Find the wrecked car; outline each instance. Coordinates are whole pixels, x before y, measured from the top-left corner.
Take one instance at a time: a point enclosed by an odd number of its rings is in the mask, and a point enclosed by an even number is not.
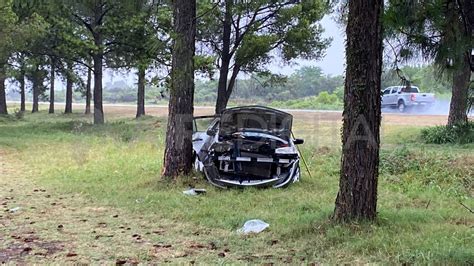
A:
[[[194,118],[193,133],[193,147],[195,159],[194,167],[197,171],[202,172],[210,183],[221,188],[254,186],[261,187],[272,187],[276,188],[285,187],[299,180],[300,176],[300,155],[296,146],[303,143],[304,139],[293,139],[292,134],[292,115],[276,109],[260,106],[246,106],[225,109],[219,116],[203,116]]]

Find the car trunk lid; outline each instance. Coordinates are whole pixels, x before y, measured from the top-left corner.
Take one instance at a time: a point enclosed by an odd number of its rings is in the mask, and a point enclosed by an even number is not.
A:
[[[248,107],[239,107],[226,109],[221,115],[219,137],[225,139],[231,138],[234,133],[239,132],[260,132],[273,135],[286,140],[290,138],[293,117],[289,114],[275,109],[261,106],[250,106]]]

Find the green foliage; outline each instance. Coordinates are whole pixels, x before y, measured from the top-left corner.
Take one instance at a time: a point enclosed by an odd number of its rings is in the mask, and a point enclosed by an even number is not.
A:
[[[15,109],[14,112],[14,116],[16,120],[22,120],[24,117],[24,112],[19,109]]]
[[[110,47],[111,54],[107,58],[109,66],[113,68],[143,68],[156,67],[160,68],[170,65],[171,57],[171,41],[170,37],[172,27],[171,22],[172,15],[170,6],[165,3],[158,5],[144,1],[137,1],[135,6],[124,3],[115,4],[115,13],[121,16],[110,16],[108,26],[108,33],[111,39],[109,43],[113,43]],[[123,20],[123,16],[127,16],[128,20]]]
[[[381,154],[380,167],[382,173],[394,175],[401,174],[405,173],[410,170],[419,170],[418,163],[416,159],[407,147],[406,145],[399,147],[390,152],[385,151]]]
[[[281,108],[300,109],[306,109],[329,110],[341,110],[343,106],[343,102],[336,94],[332,93],[328,93],[327,91],[323,91],[317,96],[312,96],[299,99],[293,99],[281,101],[274,101],[270,103],[270,106]]]
[[[433,65],[429,65],[425,66],[406,66],[399,68],[403,76],[412,82],[412,84],[418,86],[422,92],[430,92],[440,94],[446,94],[451,92],[452,85],[449,80],[442,76],[437,68]],[[382,75],[382,89],[390,86],[401,85],[403,84],[399,76],[397,75],[396,70],[390,69],[386,69]]]
[[[459,144],[474,143],[474,122],[470,121],[470,122],[453,126],[438,126],[424,129],[421,133],[422,139],[427,143],[438,144],[455,143]]]
[[[214,65],[216,58],[212,56],[200,55],[196,55],[194,58],[195,70],[206,75],[210,78],[212,78],[213,77],[215,72]]]
[[[303,1],[302,3],[290,1],[266,1],[262,0],[252,1],[225,1],[221,4],[216,4],[212,1],[207,0],[198,2],[198,32],[197,37],[200,49],[197,49],[197,53],[207,55],[211,52],[213,57],[218,60],[222,58],[222,47],[225,42],[230,45],[229,55],[243,71],[250,73],[266,71],[267,64],[272,57],[272,51],[279,51],[286,62],[298,58],[319,59],[322,55],[324,50],[328,45],[330,41],[321,37],[323,30],[318,23],[329,9],[325,1]],[[226,40],[222,39],[223,29],[223,23],[226,10],[232,16],[230,39]]]
[[[337,95],[334,94],[330,94],[326,91],[322,91],[316,98],[316,102],[322,104],[328,104],[326,105],[338,103],[338,99]]]
[[[434,60],[435,64],[439,69],[446,70],[457,70],[462,64],[458,60],[459,56],[471,51],[473,44],[473,39],[467,25],[465,21],[470,19],[468,16],[472,10],[468,10],[469,7],[461,1],[448,1],[444,0],[430,1],[418,1],[390,0],[384,15],[384,24],[386,37],[392,41],[398,42],[395,48],[400,60],[409,60],[421,56],[427,59]]]
[[[45,34],[45,29],[48,25],[42,17],[36,13],[32,13],[26,18],[21,18],[14,12],[13,5],[13,0],[4,0],[0,5],[0,39],[2,40],[0,43],[0,62],[3,66],[12,54],[12,53],[22,51],[30,48],[32,44]]]

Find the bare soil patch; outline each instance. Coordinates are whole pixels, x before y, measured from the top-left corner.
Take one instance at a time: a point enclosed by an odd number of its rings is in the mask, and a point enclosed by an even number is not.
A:
[[[130,213],[126,210],[96,204],[92,201],[77,194],[68,194],[39,186],[30,174],[20,171],[22,167],[21,162],[13,160],[5,150],[0,150],[0,263],[26,264],[33,263],[89,263],[98,262],[102,263],[131,264],[157,262],[189,262],[190,257],[211,256],[218,258],[217,250],[210,253],[208,247],[213,238],[221,236],[199,236],[192,234],[186,235],[186,231],[199,229],[181,222],[171,221],[145,214]]]

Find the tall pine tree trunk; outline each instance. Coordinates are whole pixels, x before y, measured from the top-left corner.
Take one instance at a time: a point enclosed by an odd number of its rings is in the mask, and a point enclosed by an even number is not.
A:
[[[102,75],[103,77],[102,69],[103,71],[102,64],[102,55],[98,54],[97,54],[93,56],[94,66],[94,91],[93,95],[94,101],[94,124],[103,124],[104,122],[104,118],[102,98]]]
[[[86,97],[86,101],[85,114],[90,114],[91,112],[91,106],[90,108],[91,101],[91,85],[92,73],[91,69],[88,69],[86,85],[86,91],[85,95]]]
[[[8,114],[7,106],[6,101],[6,91],[5,84],[6,76],[5,71],[3,67],[0,67],[0,115],[4,115]]]
[[[39,90],[39,86],[38,81],[34,80],[33,79],[32,86],[33,101],[32,108],[32,113],[35,113],[39,111],[39,94],[40,94]]]
[[[33,98],[32,113],[35,113],[39,111],[39,104],[40,86],[41,86],[40,82],[39,73],[39,68],[37,64],[34,71],[32,74],[32,82]]]
[[[21,112],[25,112],[26,110],[25,102],[26,102],[25,82],[25,72],[22,68],[22,70],[20,70],[20,75],[19,79],[20,87],[20,95],[21,99],[20,106],[20,110]]]
[[[137,99],[137,109],[136,118],[138,118],[145,115],[145,68],[140,66],[138,68],[138,80]]]
[[[53,58],[51,58],[51,62],[50,85],[50,99],[49,97],[50,102],[49,109],[49,113],[52,114],[55,112],[54,101],[55,103],[55,59]]]
[[[339,191],[336,200],[333,218],[338,221],[347,221],[357,219],[367,219],[371,220],[376,217],[377,187],[379,156],[379,131],[381,116],[381,100],[380,96],[381,86],[382,44],[382,32],[381,17],[383,10],[383,0],[350,0],[348,22],[346,30],[347,37],[346,48],[346,76],[345,83],[342,142],[343,146],[341,164]]]
[[[103,73],[103,38],[101,30],[103,16],[105,15],[107,11],[104,11],[104,5],[103,0],[95,3],[94,12],[93,22],[91,25],[93,29],[94,44],[98,50],[94,53],[92,57],[93,61],[94,75],[94,90],[93,94],[94,108],[94,124],[104,124],[103,99],[102,95],[103,91],[102,81]]]
[[[473,57],[472,54],[473,25],[474,19],[474,11],[472,10],[473,4],[472,0],[463,0],[459,1],[453,1],[448,4],[449,22],[458,29],[460,34],[458,43],[464,43],[466,48],[464,52],[454,59],[455,72],[453,72],[452,89],[452,94],[448,119],[448,126],[453,126],[457,124],[462,124],[467,123],[468,119],[467,115],[469,102],[469,93],[470,81],[472,70],[470,62]],[[459,14],[463,14],[460,18]]]
[[[67,64],[66,77],[66,93],[65,98],[66,96],[65,109],[65,114],[69,114],[72,113],[72,108],[73,88],[73,75],[72,71],[73,71],[71,62],[68,62]]]
[[[453,126],[459,124],[467,123],[468,119],[467,114],[468,105],[469,89],[471,73],[471,69],[469,63],[469,59],[467,55],[464,55],[460,60],[461,62],[458,70],[453,73],[452,88],[452,94],[449,113],[448,120],[448,126]]]
[[[223,44],[221,56],[221,63],[219,71],[219,76],[217,96],[215,112],[217,114],[219,114],[226,108],[228,100],[227,94],[228,86],[228,76],[230,63],[231,59],[230,50],[231,37],[232,17],[232,8],[233,0],[225,0],[225,12],[223,24],[223,31],[222,40]]]
[[[193,106],[194,84],[194,62],[196,27],[196,0],[172,0],[173,9],[174,27],[175,36],[173,48],[171,82],[169,106],[169,113],[166,137],[166,145],[164,157],[163,176],[167,178],[175,178],[181,174],[187,174],[191,171],[193,158],[192,151],[192,126]]]

